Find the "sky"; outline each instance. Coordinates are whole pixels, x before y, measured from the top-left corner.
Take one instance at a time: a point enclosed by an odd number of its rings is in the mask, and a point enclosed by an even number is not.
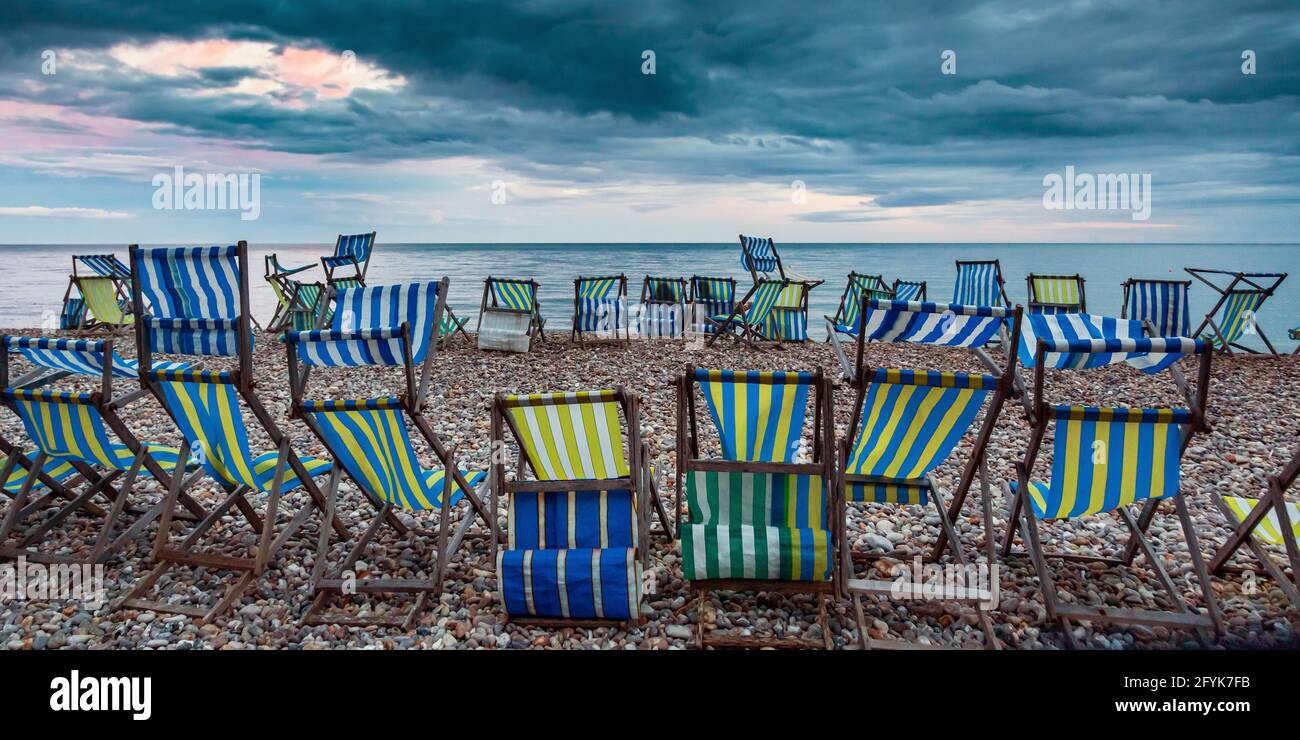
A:
[[[83,2],[5,0],[0,13],[0,243],[327,243],[338,234],[375,230],[387,242],[727,242],[740,232],[769,235],[781,242],[1296,242],[1300,200],[1300,7],[1294,2],[840,2],[464,2]],[[1094,208],[1046,207],[1044,194],[1069,174],[1072,188],[1049,205],[1087,207],[1088,181],[1125,182],[1141,199]],[[222,209],[214,194],[230,175],[246,189]],[[177,168],[200,179],[173,198]]]

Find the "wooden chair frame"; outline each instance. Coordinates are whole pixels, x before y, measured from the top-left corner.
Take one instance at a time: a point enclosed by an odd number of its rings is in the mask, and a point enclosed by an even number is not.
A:
[[[781,348],[785,340],[767,338],[760,330],[759,324],[751,322],[748,317],[752,298],[762,284],[780,282],[782,292],[792,285],[802,285],[800,308],[780,307],[774,306],[768,311],[801,311],[807,318],[809,297],[807,283],[785,279],[778,281],[761,278],[735,305],[730,315],[722,323],[705,316],[706,323],[715,329],[705,341],[706,347],[710,347],[723,335],[744,342],[750,349],[757,349],[764,345],[770,347]],[[740,334],[735,333],[735,329],[740,329]]]
[[[1288,273],[1258,273],[1238,272],[1200,268],[1184,268],[1187,273],[1208,286],[1220,296],[1211,309],[1193,332],[1194,337],[1199,337],[1208,325],[1222,344],[1218,350],[1231,355],[1233,347],[1250,354],[1263,354],[1255,350],[1235,342],[1228,342],[1221,328],[1215,320],[1218,311],[1233,293],[1262,293],[1261,307],[1288,276]],[[1269,352],[1275,356],[1279,355],[1260,325],[1252,319],[1253,329],[1263,341]],[[1226,287],[1221,287],[1206,276],[1223,276],[1231,278]]]
[[[354,277],[364,285],[369,263],[373,255],[376,244],[377,231],[369,232],[370,240],[370,249],[364,261],[360,262],[354,261],[355,274],[343,277]],[[336,279],[334,272],[337,268],[329,265],[325,257],[321,257],[322,268],[326,276],[327,283],[331,283]],[[338,257],[342,239],[348,236],[356,236],[340,234],[336,238],[336,243],[332,257]]]
[[[1296,607],[1300,609],[1300,552],[1293,529],[1294,524],[1286,507],[1285,494],[1300,475],[1300,449],[1279,473],[1269,478],[1267,491],[1244,519],[1239,520],[1229,507],[1222,494],[1216,489],[1213,495],[1216,504],[1229,523],[1235,523],[1235,529],[1224,544],[1215,551],[1209,566],[1210,573],[1221,576],[1231,573],[1241,573],[1248,569],[1228,564],[1234,555],[1244,545],[1249,549],[1266,573],[1288,597]],[[1292,575],[1290,580],[1255,535],[1255,531],[1270,511],[1275,511],[1283,541],[1283,547]]]

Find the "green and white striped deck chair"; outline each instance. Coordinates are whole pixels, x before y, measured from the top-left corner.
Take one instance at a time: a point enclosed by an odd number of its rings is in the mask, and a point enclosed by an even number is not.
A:
[[[498,499],[505,498],[508,508],[508,548],[495,555],[501,602],[511,619],[544,624],[598,624],[613,621],[639,623],[643,568],[647,565],[650,509],[652,504],[668,537],[673,536],[668,517],[656,490],[648,446],[640,439],[637,397],[623,388],[605,390],[496,396],[492,411],[492,449],[506,450],[506,429],[519,455],[513,476],[508,477],[502,455],[494,456],[491,510],[496,511]]]
[[[1041,275],[1030,273],[1026,279],[1028,294],[1027,309],[1029,313],[1053,314],[1058,313],[1086,313],[1086,301],[1084,287],[1085,279],[1079,275]]]
[[[540,302],[537,295],[539,286],[535,280],[489,277],[485,281],[477,330],[479,347],[483,349],[511,349],[517,351],[526,351],[531,348],[532,339],[536,336],[545,341],[544,329],[545,321],[540,312]]]
[[[1055,341],[1040,339],[1035,364],[1034,407],[1041,410],[1031,423],[1032,431],[1024,459],[1017,467],[1017,481],[1002,486],[1010,502],[1009,526],[1002,548],[1003,558],[1012,555],[1012,543],[1017,530],[1037,573],[1049,620],[1060,620],[1067,644],[1076,646],[1071,621],[1080,620],[1103,623],[1158,625],[1191,631],[1207,642],[1206,628],[1221,629],[1221,618],[1180,484],[1180,460],[1194,433],[1204,428],[1203,413],[1208,396],[1210,344],[1198,340],[1187,353],[1201,355],[1197,405],[1193,409],[1048,405],[1044,400],[1044,376],[1048,353],[1082,354],[1105,351],[1105,346],[1085,341]],[[1114,567],[1131,567],[1129,556],[1105,557],[1090,553],[1047,553],[1041,545],[1040,521],[1069,520],[1114,513],[1129,531],[1131,547],[1140,548],[1174,610],[1121,608],[1108,606],[1102,598],[1078,596],[1066,604],[1060,601],[1047,558]],[[1180,522],[1206,614],[1193,609],[1165,568],[1166,558],[1154,550],[1145,532],[1162,503],[1172,503]],[[1045,483],[1034,478],[1034,467],[1044,440],[1053,437],[1051,478]],[[1136,518],[1130,508],[1140,503],[1145,508]]]
[[[1229,522],[1234,525],[1234,531],[1211,559],[1209,572],[1221,576],[1233,571],[1244,571],[1228,564],[1243,545],[1249,549],[1265,572],[1289,598],[1296,607],[1300,608],[1300,531],[1300,504],[1286,500],[1285,495],[1300,476],[1300,449],[1277,475],[1270,477],[1265,495],[1260,499],[1224,495],[1216,488],[1214,494],[1216,503]],[[1274,558],[1277,550],[1281,550],[1291,571],[1289,580],[1283,567],[1279,567]]]
[[[278,332],[288,329],[302,331],[316,328],[320,319],[320,301],[326,290],[322,284],[278,279],[270,275],[266,277],[277,297],[278,304],[276,312],[265,328],[270,332]]]
[[[575,279],[574,315],[571,339],[582,343],[587,333],[595,333],[598,338],[630,339],[630,331],[626,314],[627,280],[624,274],[605,276],[584,276]]]
[[[832,646],[825,618],[825,598],[838,590],[836,517],[842,516],[842,504],[831,486],[835,473],[831,444],[832,388],[822,372],[729,371],[688,368],[677,380],[678,394],[677,458],[679,462],[677,489],[684,496],[689,522],[678,522],[684,576],[699,594],[697,643],[728,647],[761,646],[784,647]],[[703,635],[703,606],[710,590],[744,590],[785,593],[819,593],[823,639],[814,643],[801,639],[746,639]],[[701,399],[709,412],[720,455],[705,455],[696,412]]]
[[[1260,353],[1241,343],[1245,336],[1258,336],[1273,355],[1278,354],[1257,321],[1257,311],[1287,277],[1287,273],[1251,273],[1193,268],[1185,268],[1186,272],[1212,288],[1220,297],[1193,333],[1200,338],[1210,342],[1220,351],[1230,354],[1234,348],[1250,353]],[[1229,279],[1225,286],[1214,282]]]
[[[81,325],[81,329],[105,329],[109,331],[115,331],[132,323],[133,317],[126,313],[115,280],[107,277],[76,277],[74,281],[88,311]]]
[[[760,342],[781,342],[787,329],[791,336],[801,341],[806,339],[806,321],[800,325],[800,316],[806,319],[806,314],[785,310],[778,313],[777,305],[789,288],[803,292],[802,284],[789,282],[760,279],[727,316],[706,317],[706,321],[716,330],[706,341],[706,346],[711,346],[719,337],[724,335],[736,337],[753,348]],[[801,339],[798,331],[801,325],[803,330]],[[791,322],[788,326],[782,323]]]

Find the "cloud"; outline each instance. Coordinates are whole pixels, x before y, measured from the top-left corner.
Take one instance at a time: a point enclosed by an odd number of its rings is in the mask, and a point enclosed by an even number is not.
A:
[[[119,219],[132,218],[130,214],[120,211],[112,211],[96,208],[68,207],[49,207],[32,205],[17,207],[0,207],[0,216],[31,217],[38,217],[47,218],[52,217],[86,219]]]

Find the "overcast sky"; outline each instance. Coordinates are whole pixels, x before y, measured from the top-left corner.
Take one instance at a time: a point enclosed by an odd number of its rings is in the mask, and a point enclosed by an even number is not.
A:
[[[0,14],[0,243],[326,242],[339,232],[378,230],[381,241],[732,241],[738,232],[771,234],[781,241],[1061,241],[1300,242],[1300,10],[1295,2],[1245,1],[1003,3],[709,2],[704,10],[685,2],[199,2],[123,3],[6,0]],[[1137,221],[1129,210],[1050,210],[1043,207],[1044,178],[1071,166],[1079,173],[1151,175],[1151,218]],[[156,209],[154,178],[179,166],[192,173],[260,174],[260,213],[242,221],[239,211]],[[944,74],[944,51],[955,52],[955,74]],[[1254,75],[1243,74],[1244,51],[1253,51]],[[646,50],[653,51],[655,74],[644,74]]]

